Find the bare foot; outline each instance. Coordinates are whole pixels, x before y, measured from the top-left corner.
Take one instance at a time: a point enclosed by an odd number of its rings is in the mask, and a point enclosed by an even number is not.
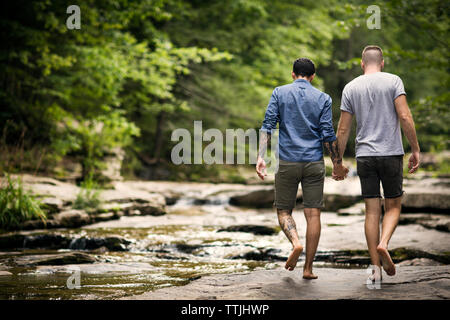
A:
[[[294,247],[293,250],[288,258],[286,263],[285,268],[286,269],[290,271],[294,270],[294,267],[295,269],[299,257],[303,250],[303,247],[299,245]]]
[[[395,275],[396,272],[394,263],[393,262],[387,249],[387,248],[384,247],[380,245],[377,246],[377,251],[380,257],[382,262],[383,268],[388,275],[391,276]]]
[[[303,275],[303,279],[307,279],[309,280],[316,279],[319,277],[317,276],[311,272],[307,271],[304,270]]]

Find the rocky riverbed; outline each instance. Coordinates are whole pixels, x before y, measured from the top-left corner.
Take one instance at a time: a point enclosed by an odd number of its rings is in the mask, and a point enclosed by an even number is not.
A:
[[[46,228],[38,221],[25,223],[22,230],[0,234],[0,299],[96,299],[139,298],[160,299],[168,292],[175,298],[225,298],[229,297],[282,299],[289,285],[300,289],[295,298],[316,298],[333,299],[333,294],[321,287],[321,281],[329,282],[337,273],[336,291],[341,282],[353,279],[361,298],[372,297],[363,294],[366,268],[369,262],[363,230],[364,210],[360,202],[358,180],[354,176],[342,182],[327,180],[325,187],[327,209],[322,215],[322,234],[316,259],[319,277],[311,286],[317,286],[316,294],[302,295],[300,288],[307,285],[300,280],[298,272],[286,273],[280,269],[289,253],[290,246],[277,224],[276,216],[270,207],[273,200],[273,186],[256,185],[126,181],[116,183],[115,188],[101,192],[103,206],[96,211],[73,210],[71,206],[79,190],[75,185],[48,178],[24,175],[23,179],[25,187],[30,189],[52,210]],[[398,276],[386,279],[386,287],[398,292],[412,290],[411,297],[419,296],[425,288],[435,288],[423,298],[449,298],[450,224],[450,180],[428,178],[415,181],[405,181],[404,213],[390,246],[393,259],[400,267]],[[304,242],[305,222],[301,212],[301,191],[298,192],[298,206],[295,217],[301,238]],[[81,285],[79,289],[67,289],[67,278],[79,271]],[[428,280],[413,281],[420,272],[435,274]],[[334,298],[357,298],[359,294],[349,295],[350,288]],[[286,285],[283,290],[272,290],[276,283]],[[242,291],[244,287],[253,288],[251,297]],[[219,283],[229,283],[226,291]],[[300,270],[304,258],[302,254],[299,263]]]

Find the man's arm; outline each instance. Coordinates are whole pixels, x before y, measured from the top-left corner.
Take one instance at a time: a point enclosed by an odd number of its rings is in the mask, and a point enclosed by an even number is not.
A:
[[[266,164],[264,160],[264,156],[266,152],[267,148],[267,147],[270,143],[271,139],[271,134],[268,132],[261,130],[260,133],[260,140],[258,154],[256,167],[256,171],[259,177],[260,177],[263,181],[265,176],[267,176],[266,168]]]
[[[333,163],[333,178],[336,180],[343,180],[346,176],[349,170],[342,164],[342,157],[339,151],[339,145],[338,140],[335,140],[331,142],[324,142],[324,146],[328,151],[330,155],[330,157]]]
[[[345,177],[349,170],[342,165],[342,161],[347,142],[349,137],[352,119],[352,114],[348,112],[341,111],[341,115],[338,126],[337,135],[336,146],[330,151],[330,155],[332,155],[333,165],[333,172],[332,177],[336,180],[341,180]]]
[[[328,151],[331,159],[333,163],[333,170],[339,178],[339,180],[344,179],[349,170],[342,165],[342,157],[339,151],[339,147],[334,131],[332,123],[332,101],[329,97],[325,103],[324,108],[321,115],[320,120],[321,133],[323,138],[323,143],[325,147]]]
[[[324,145],[327,150],[328,150],[329,154],[334,166],[338,166],[342,164],[342,158],[340,155],[338,142],[339,141],[335,140],[331,142],[324,142]]]
[[[345,151],[349,136],[350,135],[352,119],[353,115],[350,113],[345,111],[341,111],[341,114],[340,119],[338,124],[337,135],[338,146],[340,154],[339,155],[342,160],[343,155]]]
[[[273,92],[266,110],[265,116],[260,133],[260,137],[259,148],[256,167],[256,171],[259,177],[263,180],[265,176],[267,176],[266,168],[266,164],[264,160],[264,156],[267,149],[268,144],[270,144],[271,138],[271,130],[275,129],[279,120],[278,98],[277,95],[277,88],[275,88]]]
[[[420,162],[420,149],[418,141],[416,134],[415,126],[411,112],[408,106],[406,96],[404,95],[399,95],[394,101],[395,106],[398,117],[400,121],[401,126],[410,144],[412,153],[408,163],[409,173],[414,173],[418,169]]]

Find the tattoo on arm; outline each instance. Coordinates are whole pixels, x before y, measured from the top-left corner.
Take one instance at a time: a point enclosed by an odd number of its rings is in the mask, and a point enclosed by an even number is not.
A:
[[[324,145],[330,154],[331,159],[334,164],[341,164],[342,162],[342,158],[340,155],[338,143],[338,140],[336,140],[332,142],[325,142]]]
[[[259,157],[264,158],[265,153],[267,149],[268,144],[270,144],[271,138],[271,134],[267,132],[263,131],[261,131],[260,141],[258,155]]]

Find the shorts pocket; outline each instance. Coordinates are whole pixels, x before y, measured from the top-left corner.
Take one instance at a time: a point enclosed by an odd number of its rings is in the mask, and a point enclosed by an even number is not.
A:
[[[383,160],[383,169],[382,176],[390,177],[394,177],[402,175],[403,169],[403,157],[390,157]]]
[[[317,161],[315,162],[311,162],[305,165],[303,172],[303,177],[314,178],[323,178],[325,175],[325,165],[323,161]]]
[[[368,177],[376,175],[376,172],[374,164],[375,160],[370,158],[357,158],[357,175],[360,177]]]

